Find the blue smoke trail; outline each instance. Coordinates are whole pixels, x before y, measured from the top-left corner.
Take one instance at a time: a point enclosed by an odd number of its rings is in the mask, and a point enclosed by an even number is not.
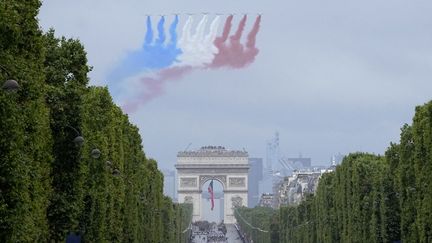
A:
[[[147,22],[146,20],[147,24],[146,22],[147,27],[147,31],[146,33],[144,46],[147,46],[152,44],[153,38],[153,31],[152,27],[151,20],[150,16],[147,16]]]
[[[170,27],[170,31],[169,29],[171,39],[170,42],[170,44],[172,44],[176,45],[177,43],[177,36],[176,29],[179,21],[178,16],[179,15],[176,15],[174,20]]]
[[[177,46],[177,35],[176,30],[179,20],[176,15],[169,29],[170,36],[170,40],[168,44],[165,44],[166,37],[164,28],[165,18],[162,16],[159,21],[157,26],[158,34],[157,40],[153,42],[154,36],[152,26],[151,19],[148,15],[147,20],[147,29],[143,46],[143,48],[134,52],[128,54],[124,59],[111,73],[108,77],[108,82],[112,84],[119,82],[125,79],[125,78],[137,75],[142,72],[165,68],[170,66],[176,62],[177,58],[182,52]]]
[[[171,25],[169,30],[170,36],[170,41],[167,47],[167,48],[169,51],[169,56],[173,57],[172,62],[170,65],[174,64],[174,62],[177,62],[177,58],[182,52],[180,48],[177,48],[177,33],[176,31],[178,23],[179,22],[178,15],[176,15],[174,20]]]
[[[164,16],[162,16],[158,24],[158,39],[156,40],[156,44],[159,45],[163,45],[164,41],[165,43],[165,37],[166,39],[164,27],[165,20]]]

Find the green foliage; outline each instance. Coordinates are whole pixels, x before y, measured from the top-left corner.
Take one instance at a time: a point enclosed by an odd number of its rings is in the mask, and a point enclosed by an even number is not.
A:
[[[70,231],[80,233],[86,242],[186,242],[190,234],[189,226],[192,216],[192,206],[187,204],[175,204],[162,194],[163,178],[156,161],[146,158],[138,128],[130,123],[127,116],[113,102],[106,87],[88,87],[88,73],[92,68],[88,66],[85,49],[78,40],[55,37],[53,29],[44,35],[39,28],[36,17],[41,3],[37,0],[19,1],[0,1],[0,80],[17,79],[21,88],[15,93],[0,91],[0,242],[62,242]],[[278,212],[268,208],[238,208],[235,215],[241,227],[254,242],[389,242],[401,240],[405,242],[432,242],[432,102],[416,108],[413,124],[402,127],[400,144],[391,144],[384,157],[361,153],[348,155],[335,172],[323,175],[315,195],[309,196],[298,206],[282,207]],[[86,139],[82,148],[72,142],[78,133]],[[97,147],[101,152],[100,158],[92,158],[91,153]]]
[[[46,217],[46,211],[51,190],[49,184],[50,165],[52,160],[51,149],[52,140],[49,125],[49,112],[44,100],[44,96],[46,89],[44,82],[43,62],[44,58],[43,38],[36,19],[40,2],[35,0],[27,1],[0,1],[0,78],[1,86],[6,79],[14,79],[18,81],[21,88],[17,93],[7,93],[0,89],[0,242],[45,241],[48,237],[48,223]]]
[[[279,232],[280,242],[392,242],[401,240],[405,242],[432,242],[432,236],[432,133],[432,101],[422,106],[417,107],[412,126],[404,125],[402,129],[400,144],[391,144],[384,157],[360,153],[350,154],[334,172],[323,175],[320,181],[316,194],[295,207],[281,207],[279,214]]]
[[[146,158],[138,128],[130,123],[127,116],[113,102],[106,87],[88,87],[88,73],[92,68],[88,66],[85,49],[78,40],[55,37],[53,29],[44,34],[40,31],[36,17],[41,3],[37,0],[21,1],[0,1],[0,80],[16,79],[22,88],[16,93],[0,92],[0,242],[63,242],[69,232],[80,233],[86,242],[186,242],[190,222],[192,215],[191,205],[175,204],[168,198],[163,196],[163,174],[158,170],[156,161]],[[79,134],[85,138],[84,146],[78,146],[72,142]],[[102,152],[99,158],[93,158],[90,153],[96,148]]]
[[[263,243],[278,242],[271,239],[276,240],[274,234],[272,235],[270,231],[270,227],[272,227],[273,231],[278,230],[274,227],[277,227],[274,221],[276,217],[276,211],[271,208],[265,207],[259,207],[251,208],[241,207],[239,208],[235,208],[235,217],[237,222],[241,229],[241,231],[245,233],[249,241],[252,240],[255,242],[259,242]]]
[[[387,215],[385,211],[386,201],[385,181],[383,176],[386,165],[383,157],[367,154],[358,153],[347,156],[334,173],[323,174],[315,195],[307,197],[300,205],[281,208],[280,217],[281,226],[280,233],[281,242],[379,242],[388,241],[386,229],[381,223],[387,219]]]
[[[47,86],[46,101],[50,109],[50,126],[54,141],[52,152],[54,159],[52,166],[52,182],[53,192],[50,202],[48,216],[51,228],[51,238],[58,241],[62,240],[69,231],[78,231],[78,218],[83,207],[82,203],[84,192],[82,186],[84,178],[83,175],[86,165],[80,162],[81,158],[80,148],[71,142],[78,135],[74,128],[81,130],[83,120],[82,115],[83,96],[87,93],[86,86],[88,82],[87,74],[90,69],[87,65],[84,48],[77,40],[56,39],[54,35],[54,31],[50,30],[44,37],[47,51],[44,63],[45,67],[46,79]]]
[[[192,221],[192,215],[193,209],[192,204],[175,204],[174,207],[175,215],[176,215],[174,220],[175,220],[176,229],[175,234],[175,241],[171,241],[173,242],[180,243],[185,243],[189,242],[190,234],[191,236],[191,231],[189,227]]]

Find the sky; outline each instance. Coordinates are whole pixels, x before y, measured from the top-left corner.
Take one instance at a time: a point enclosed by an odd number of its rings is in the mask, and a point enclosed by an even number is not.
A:
[[[120,60],[143,44],[146,27],[146,14],[199,13],[249,13],[255,17],[257,12],[262,14],[261,26],[256,45],[260,51],[254,63],[243,69],[198,70],[167,84],[164,94],[143,105],[135,112],[129,114],[131,121],[139,126],[146,155],[157,160],[161,168],[174,169],[177,152],[183,150],[191,143],[190,150],[207,145],[221,145],[231,149],[246,149],[251,157],[265,157],[266,143],[279,131],[281,156],[294,157],[301,153],[304,157],[312,157],[312,164],[329,164],[331,155],[338,153],[346,154],[359,151],[383,154],[390,142],[399,142],[400,126],[411,122],[415,107],[432,99],[432,0],[365,0],[361,1],[329,0],[325,1],[313,0],[306,1],[278,0],[261,1],[243,0],[232,1],[166,0],[150,1],[128,0],[123,1],[105,0],[84,1],[44,0],[38,17],[43,31],[53,27],[57,35],[80,39],[87,51],[89,63],[94,68],[90,75],[92,85],[106,85],[115,93],[112,82],[108,82],[106,78]],[[124,96],[128,94],[115,94],[115,98]]]

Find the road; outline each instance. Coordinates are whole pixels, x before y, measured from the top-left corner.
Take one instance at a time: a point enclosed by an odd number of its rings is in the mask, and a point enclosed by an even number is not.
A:
[[[209,243],[207,242],[214,243],[243,243],[243,242],[234,225],[233,224],[229,224],[225,225],[227,231],[225,236],[223,232],[219,231],[216,227],[204,232],[200,231],[199,230],[197,226],[193,226],[193,230],[191,241],[193,243]]]
[[[227,243],[243,243],[243,242],[240,237],[240,236],[237,231],[234,225],[232,224],[226,224],[227,233],[226,236],[228,239]]]

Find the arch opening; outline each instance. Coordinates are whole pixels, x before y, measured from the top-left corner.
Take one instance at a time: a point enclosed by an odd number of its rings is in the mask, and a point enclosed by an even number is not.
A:
[[[201,186],[201,191],[202,189],[201,196],[201,219],[204,221],[219,223],[223,221],[224,217],[224,185],[220,180],[216,179],[207,179]],[[211,182],[213,182],[213,189],[214,203],[213,210],[211,209],[212,205],[210,192],[209,191],[209,187]]]

